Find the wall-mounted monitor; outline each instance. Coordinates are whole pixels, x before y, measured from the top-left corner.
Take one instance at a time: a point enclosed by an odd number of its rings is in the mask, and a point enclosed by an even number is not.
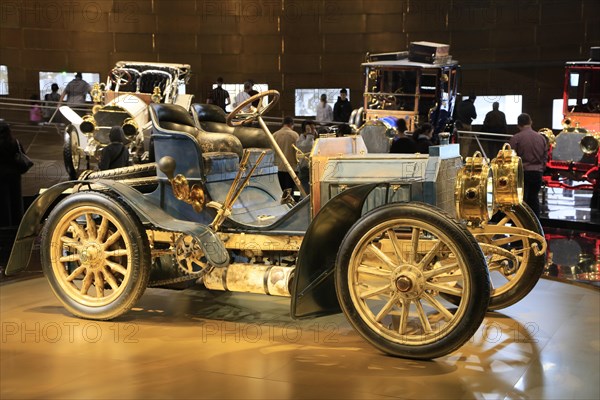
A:
[[[321,95],[326,93],[328,103],[333,107],[339,96],[341,88],[304,88],[295,90],[295,116],[316,116],[316,106],[319,104]],[[350,91],[348,91],[348,99],[350,99]],[[361,105],[354,105],[356,109]]]
[[[51,92],[51,85],[54,83],[58,84],[59,88],[59,93],[62,93],[68,83],[75,78],[75,72],[68,72],[64,71],[62,72],[39,72],[39,83],[40,99],[43,100],[45,95]],[[100,82],[100,73],[92,73],[82,72],[82,79],[90,84]],[[86,101],[92,101],[90,94],[86,95]]]
[[[523,112],[522,107],[523,103],[521,95],[487,95],[485,96],[477,96],[474,104],[476,109],[477,117],[472,123],[474,125],[483,125],[486,114],[492,110],[492,106],[494,102],[499,102],[499,110],[505,113],[507,125],[516,125],[518,116]]]
[[[244,91],[244,83],[237,83],[235,84],[223,84],[222,87],[224,90],[228,91],[231,100],[231,104],[225,107],[227,112],[231,112],[233,109],[232,105],[235,103],[235,99],[238,94]],[[268,84],[264,83],[256,83],[253,87],[254,90],[260,93],[269,90]],[[267,99],[263,97],[263,106],[267,105]],[[212,89],[216,88],[218,86],[215,84],[213,84]]]
[[[0,95],[9,95],[8,77],[8,73],[7,66],[5,65],[0,65]]]

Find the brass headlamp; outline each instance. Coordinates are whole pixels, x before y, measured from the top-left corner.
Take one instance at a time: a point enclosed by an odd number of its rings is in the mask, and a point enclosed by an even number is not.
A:
[[[458,174],[455,189],[455,204],[457,215],[460,218],[476,224],[489,220],[493,214],[494,206],[494,193],[493,174],[492,169],[480,152],[476,152],[472,157],[467,157],[465,164]]]
[[[582,138],[580,142],[580,148],[585,155],[595,155],[598,151],[600,147],[599,138],[600,140],[599,134],[589,133]]]
[[[517,156],[516,152],[512,150],[509,144],[505,143],[495,159],[491,162],[494,178],[494,186],[495,206],[499,208],[521,204],[523,200],[523,192],[524,176],[521,158]]]
[[[552,130],[548,128],[543,128],[538,131],[542,136],[544,136],[547,141],[549,147],[554,147],[556,143],[556,138]]]
[[[132,118],[128,118],[123,121],[122,128],[124,133],[126,137],[130,138],[130,139],[136,136],[138,132],[138,125],[136,121]]]
[[[86,133],[84,134],[89,134],[93,132],[97,129],[97,125],[95,120],[93,116],[91,115],[87,115],[82,118],[82,123],[81,121],[80,128],[81,132]]]

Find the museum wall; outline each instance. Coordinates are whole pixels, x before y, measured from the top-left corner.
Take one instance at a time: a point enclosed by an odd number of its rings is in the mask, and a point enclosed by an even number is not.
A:
[[[125,60],[191,63],[193,74],[187,90],[202,102],[211,84],[217,76],[223,76],[226,82],[240,83],[249,78],[283,92],[278,114],[294,114],[294,88],[349,87],[355,107],[362,96],[362,75],[360,67],[366,52],[382,52],[406,49],[409,42],[425,40],[451,44],[452,54],[463,66],[461,89],[464,94],[523,94],[523,110],[530,113],[538,126],[549,125],[552,99],[561,97],[564,61],[588,59],[590,45],[600,45],[600,2],[593,0],[524,0],[520,1],[466,0],[432,1],[428,0],[116,0],[0,0],[0,64],[8,65],[10,97],[27,98],[38,91],[38,71],[70,71],[99,72],[103,81],[116,60]]]

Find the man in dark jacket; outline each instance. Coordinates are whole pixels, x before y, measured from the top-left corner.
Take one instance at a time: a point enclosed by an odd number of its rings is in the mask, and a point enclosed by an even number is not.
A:
[[[127,166],[129,161],[129,152],[125,144],[125,139],[123,129],[119,126],[112,126],[109,136],[111,143],[103,149],[99,165],[100,170],[104,170],[118,168]]]
[[[333,117],[334,121],[348,123],[352,112],[352,106],[350,102],[347,98],[347,91],[345,88],[340,90],[340,95],[337,101],[334,106],[333,113]]]
[[[460,126],[457,127],[461,130],[472,131],[472,121],[477,118],[476,110],[474,104],[476,96],[471,96],[457,105],[455,113],[455,119],[460,122]]]
[[[546,161],[546,140],[542,135],[532,129],[532,120],[528,114],[522,114],[518,116],[517,124],[520,131],[511,138],[509,142],[512,148],[522,160],[524,173],[524,200],[531,208],[539,219],[540,214],[539,194],[542,184],[542,177]]]
[[[483,132],[506,134],[507,132],[507,124],[505,114],[499,110],[499,103],[494,101],[492,111],[488,112],[485,117],[482,129]]]

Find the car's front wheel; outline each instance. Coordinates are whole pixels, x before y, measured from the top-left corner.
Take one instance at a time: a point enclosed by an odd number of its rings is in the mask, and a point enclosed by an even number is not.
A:
[[[128,311],[144,292],[148,282],[150,261],[150,251],[145,230],[135,213],[124,203],[107,195],[94,192],[82,192],[67,197],[58,204],[50,214],[42,234],[41,252],[42,258],[42,267],[53,291],[66,308],[74,315],[89,319],[106,320],[114,318]]]
[[[63,157],[66,170],[71,180],[77,179],[79,173],[81,162],[80,144],[78,134],[76,129],[73,125],[68,125],[65,131],[63,149]]]
[[[390,355],[419,359],[429,359],[443,356],[457,349],[470,339],[482,322],[486,312],[490,294],[489,279],[484,257],[477,243],[467,229],[440,210],[424,204],[393,204],[376,209],[366,215],[352,227],[344,238],[337,257],[335,281],[338,299],[345,315],[357,331],[374,346]],[[443,294],[450,294],[460,299],[456,306],[445,300]]]

